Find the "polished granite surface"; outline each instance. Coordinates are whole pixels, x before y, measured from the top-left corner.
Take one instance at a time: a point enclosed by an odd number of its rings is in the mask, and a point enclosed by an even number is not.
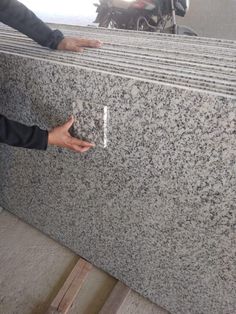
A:
[[[173,83],[153,78],[141,77],[115,58],[119,66],[124,68],[126,75],[115,73],[112,65],[105,65],[103,69],[70,63],[63,53],[58,61],[59,53],[48,53],[43,56],[27,55],[18,48],[12,53],[7,52],[15,42],[11,41],[0,54],[0,112],[11,118],[30,124],[35,123],[46,129],[63,122],[72,114],[77,117],[73,132],[97,143],[97,147],[84,155],[80,155],[61,149],[49,148],[47,152],[39,152],[0,146],[0,205],[70,248],[77,253],[121,280],[140,293],[175,314],[191,313],[228,314],[236,312],[236,221],[235,217],[236,203],[236,109],[234,48],[224,48],[224,43],[220,43],[221,54],[225,53],[218,65],[213,57],[204,63],[209,73],[215,71],[218,81],[212,81],[193,59],[189,58],[194,79],[188,85],[178,81],[179,67],[172,76]],[[45,50],[40,48],[34,53],[41,54]],[[204,80],[199,85],[199,79],[204,76]],[[164,69],[171,78],[171,71]],[[206,47],[208,41],[201,39]],[[153,52],[155,56],[160,57],[159,53]],[[135,61],[130,52],[130,59]],[[234,42],[226,42],[233,46]]]

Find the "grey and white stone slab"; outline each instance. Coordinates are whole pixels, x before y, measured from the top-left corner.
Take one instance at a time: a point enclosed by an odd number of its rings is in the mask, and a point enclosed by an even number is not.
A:
[[[97,57],[99,57],[100,53],[113,53],[113,55],[120,53],[123,57],[129,55],[134,58],[134,53],[138,57],[155,57],[159,56],[166,57],[168,61],[172,58],[177,61],[183,60],[182,65],[186,65],[188,60],[196,63],[200,63],[195,65],[199,67],[201,63],[216,65],[222,64],[225,68],[228,65],[232,68],[236,61],[236,46],[235,41],[228,49],[227,45],[227,41],[222,42],[223,46],[219,47],[217,45],[211,46],[209,40],[205,42],[204,46],[202,48],[198,43],[199,39],[197,37],[192,43],[192,39],[180,39],[179,36],[170,37],[174,40],[168,41],[164,35],[158,35],[162,40],[161,42],[156,44],[149,40],[149,42],[145,41],[145,37],[148,37],[142,34],[139,46],[132,38],[136,36],[129,37],[126,35],[130,32],[121,32],[113,31],[117,35],[119,32],[119,36],[109,36],[102,50],[90,50],[86,52],[97,53]],[[34,46],[38,48],[38,45],[34,44],[30,39],[7,27],[7,33],[5,28],[0,27],[0,36],[2,42],[15,42],[15,45],[27,46],[33,49]],[[80,32],[84,28],[77,27],[77,32],[78,36],[82,36],[79,34],[85,34],[85,36],[91,32]],[[96,35],[105,36],[104,31],[99,29],[92,35],[96,37]],[[72,30],[66,28],[69,35],[73,35]],[[125,41],[120,42],[120,38]],[[153,38],[157,37],[155,34]]]
[[[236,56],[236,47],[232,48],[228,48],[224,47],[217,51],[217,47],[209,48],[207,44],[200,50],[197,45],[194,45],[186,43],[185,47],[175,44],[169,47],[165,40],[157,45],[151,45],[151,42],[145,42],[145,40],[141,41],[139,45],[136,42],[135,44],[128,38],[121,38],[125,40],[122,42],[109,37],[107,41],[104,44],[102,51],[105,49],[108,51],[112,50],[117,53],[121,52],[121,53],[125,55],[131,53],[138,52],[142,56],[151,56],[155,57],[162,54],[167,58],[172,57],[176,59],[180,58],[186,60],[191,59],[195,57],[196,60],[201,60],[207,62],[222,61],[235,62]],[[1,31],[1,40],[8,41],[13,41],[15,40],[18,44],[31,45],[32,41],[24,36],[16,35],[12,36],[12,32],[6,34]],[[73,35],[70,32],[69,35]],[[103,36],[102,34],[99,36]]]
[[[125,46],[121,46],[123,50],[116,49],[113,47],[112,51],[105,45],[104,49],[92,50],[88,50],[82,55],[71,53],[52,52],[47,49],[40,48],[35,44],[28,40],[22,43],[18,43],[15,39],[4,39],[1,47],[1,51],[20,55],[59,62],[105,72],[112,73],[122,76],[126,76],[138,78],[142,80],[156,81],[179,87],[190,88],[197,90],[205,90],[222,95],[235,95],[236,91],[236,82],[235,78],[236,72],[236,60],[232,57],[223,58],[219,55],[214,54],[214,56],[208,55],[206,59],[201,54],[197,54],[198,60],[194,53],[189,53],[185,56],[178,52],[178,56],[172,55],[171,60],[165,55],[160,55],[158,50],[153,50],[151,54],[146,49],[142,48],[143,54],[140,58],[140,50],[132,46],[132,53],[126,51]],[[236,50],[232,49],[233,54]]]
[[[2,51],[7,51],[22,54],[26,54],[37,57],[38,56],[43,56],[48,59],[60,60],[62,62],[73,63],[81,61],[93,62],[98,64],[104,64],[105,62],[112,65],[112,64],[129,69],[133,67],[142,68],[143,72],[150,71],[150,69],[168,72],[173,73],[174,70],[177,76],[178,73],[187,74],[191,73],[193,77],[198,77],[199,81],[203,75],[210,81],[214,74],[216,80],[223,77],[225,81],[221,81],[222,86],[229,79],[229,75],[231,79],[233,79],[232,75],[235,75],[236,71],[236,58],[227,58],[225,59],[219,56],[213,62],[212,60],[204,62],[204,58],[202,56],[198,61],[193,55],[189,55],[187,60],[182,54],[181,58],[173,56],[169,58],[164,54],[159,54],[158,51],[152,51],[151,54],[146,52],[148,51],[142,48],[143,54],[141,54],[139,50],[135,49],[128,51],[123,46],[123,51],[114,46],[111,50],[106,44],[102,49],[91,50],[93,49],[86,49],[85,53],[80,55],[73,53],[55,53],[53,54],[49,51],[45,49],[41,49],[36,45],[21,43],[9,40],[2,40]]]
[[[155,32],[145,32],[139,31],[139,32],[131,30],[114,29],[100,28],[88,26],[69,25],[63,24],[53,23],[49,23],[49,26],[53,28],[59,28],[65,30],[77,32],[77,33],[82,32],[91,33],[95,34],[100,35],[100,33],[106,34],[113,35],[117,37],[122,36],[139,38],[140,39],[147,38],[151,39],[156,38],[156,40],[162,40],[164,36],[166,38],[164,39],[174,42],[178,41],[183,42],[187,42],[185,41],[196,43],[208,43],[213,45],[217,44],[218,45],[224,45],[226,44],[235,45],[235,40],[227,39],[223,38],[205,37],[200,36],[196,37],[189,36],[175,35]]]
[[[236,42],[234,41],[221,40],[209,38],[170,35],[154,33],[114,30],[110,30],[99,28],[72,26],[58,25],[51,25],[52,28],[59,28],[68,36],[74,36],[101,39],[105,44],[109,43],[119,45],[125,45],[131,47],[145,47],[147,50],[161,48],[163,44],[168,50],[178,54],[181,53],[191,52],[204,54],[212,52],[212,59],[216,54],[221,54],[223,58],[228,55],[232,55],[236,48]],[[19,41],[23,40],[27,41],[31,41],[31,40],[18,32],[10,28],[0,24],[0,28],[2,36],[14,38],[17,37]]]
[[[69,25],[54,23],[47,24],[53,29],[60,29],[64,31],[67,35],[72,33],[76,35],[86,34],[86,37],[91,35],[92,37],[97,36],[99,39],[101,35],[105,36],[113,37],[113,41],[121,40],[125,39],[131,42],[138,40],[142,42],[145,40],[150,40],[154,45],[156,41],[157,42],[168,41],[170,44],[177,43],[184,45],[186,43],[191,43],[199,46],[207,44],[208,48],[212,46],[217,47],[236,47],[235,40],[226,39],[222,38],[198,37],[175,35],[162,33],[134,31],[132,30],[128,30],[100,28],[88,26]],[[1,28],[8,32],[10,28],[5,25],[0,23]]]
[[[138,71],[144,76],[154,73],[157,75],[162,74],[171,75],[173,80],[173,73],[176,77],[181,75],[183,79],[190,79],[190,82],[195,79],[199,83],[204,80],[207,89],[207,84],[218,84],[218,88],[223,88],[226,86],[236,86],[235,78],[236,72],[236,62],[231,62],[229,63],[221,61],[220,63],[210,64],[206,64],[192,60],[188,62],[183,60],[168,60],[162,57],[152,58],[141,57],[137,54],[125,55],[101,51],[92,52],[87,49],[83,55],[77,55],[73,53],[52,54],[43,49],[39,51],[38,47],[30,48],[21,47],[21,45],[13,49],[11,45],[3,43],[2,46],[2,51],[10,53],[21,54],[24,56],[46,59],[69,64],[82,65],[84,64],[91,68],[98,67],[102,67],[106,70],[112,71],[115,67],[128,73],[137,72],[138,76]]]
[[[227,314],[236,313],[236,230],[235,226],[236,194],[236,97],[220,96],[212,93],[196,91],[111,74],[49,61],[4,54],[0,54],[1,79],[0,100],[0,112],[13,119],[30,124],[36,123],[42,127],[49,128],[63,122],[76,110],[83,111],[83,133],[85,137],[94,134],[99,146],[84,155],[79,155],[65,150],[50,147],[46,153],[14,148],[2,145],[0,149],[0,205],[65,245],[97,266],[108,272],[151,300],[175,314],[190,313]],[[109,114],[106,127],[107,145],[102,146],[102,129],[104,125],[101,116],[105,106]],[[98,125],[96,133],[94,125]]]

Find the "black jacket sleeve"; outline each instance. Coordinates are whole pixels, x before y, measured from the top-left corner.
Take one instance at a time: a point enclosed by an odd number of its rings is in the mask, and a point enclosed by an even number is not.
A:
[[[31,11],[28,8],[18,1],[14,0],[0,0],[0,21],[5,24],[16,29],[22,33],[29,37],[41,45],[52,49],[56,49],[58,45],[64,37],[62,33],[58,30],[52,30]]]
[[[52,49],[56,49],[58,45],[64,37],[62,33],[58,30],[52,30],[44,23],[31,11],[21,3],[15,0],[0,0],[0,21],[7,25],[16,29],[41,45]],[[0,114],[0,143],[4,143],[13,146],[33,149],[46,150],[48,141],[48,132],[40,129],[36,126],[29,127],[17,122],[9,120]]]
[[[25,148],[43,150],[47,150],[48,138],[48,132],[43,130],[36,126],[30,127],[14,121],[8,119],[2,115],[0,115],[0,143],[4,143],[11,146],[21,147]]]

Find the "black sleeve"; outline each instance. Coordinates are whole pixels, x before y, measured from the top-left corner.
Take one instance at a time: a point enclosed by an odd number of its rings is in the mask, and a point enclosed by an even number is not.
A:
[[[16,29],[22,33],[29,37],[41,45],[52,49],[56,49],[58,45],[64,37],[62,33],[58,30],[52,30],[31,11],[28,8],[18,1],[14,0],[0,0],[0,21],[5,24],[9,25],[11,27]]]
[[[48,132],[40,129],[39,127],[35,126],[30,127],[14,121],[8,119],[2,115],[0,115],[0,143],[4,143],[11,146],[21,147],[25,148],[43,150],[47,150],[48,138]]]

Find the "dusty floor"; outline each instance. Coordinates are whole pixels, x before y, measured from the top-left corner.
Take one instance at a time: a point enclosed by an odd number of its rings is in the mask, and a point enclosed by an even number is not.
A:
[[[78,257],[72,252],[23,222],[14,216],[5,211],[1,211],[0,216],[0,314],[44,314],[68,275],[78,260]],[[70,311],[70,314],[97,314],[101,308],[112,289],[117,281],[103,272],[94,268]],[[167,312],[143,298],[133,291],[120,309],[119,314],[167,314]]]

